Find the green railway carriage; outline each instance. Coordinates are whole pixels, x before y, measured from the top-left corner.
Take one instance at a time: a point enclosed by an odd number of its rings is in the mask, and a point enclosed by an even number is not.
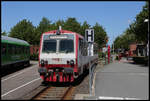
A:
[[[5,36],[1,36],[1,65],[2,67],[7,66],[20,65],[24,65],[24,64],[28,65],[30,64],[29,59],[30,61],[30,44],[27,42],[26,41],[15,38],[13,38]]]

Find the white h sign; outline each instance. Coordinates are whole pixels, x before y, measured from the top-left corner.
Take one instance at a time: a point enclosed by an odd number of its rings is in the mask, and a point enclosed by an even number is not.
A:
[[[94,29],[86,29],[85,32],[85,38],[88,43],[88,56],[93,56],[93,55],[94,50],[93,52],[94,48],[93,50],[94,46],[93,48],[94,41]]]
[[[85,32],[85,37],[88,42],[94,42],[94,29],[86,29]]]

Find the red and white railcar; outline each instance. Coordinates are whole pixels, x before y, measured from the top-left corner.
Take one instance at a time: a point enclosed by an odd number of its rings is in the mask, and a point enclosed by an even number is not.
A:
[[[94,48],[94,56],[88,56],[88,49],[87,51],[88,44],[85,40],[84,37],[77,33],[65,30],[54,30],[52,31],[46,32],[42,34],[40,42],[39,57],[39,68],[38,70],[43,81],[54,82],[73,82],[75,78],[76,78],[89,68],[89,64],[93,64],[97,62],[98,60],[98,56],[96,48]]]

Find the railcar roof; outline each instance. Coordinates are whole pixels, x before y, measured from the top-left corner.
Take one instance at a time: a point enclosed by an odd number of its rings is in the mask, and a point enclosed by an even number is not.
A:
[[[10,37],[6,36],[1,36],[1,42],[13,43],[16,44],[25,45],[29,46],[30,44],[27,42],[26,41],[15,38]]]
[[[68,33],[73,33],[78,35],[79,37],[83,38],[83,36],[75,32],[70,31],[66,30],[60,30],[61,34]],[[53,31],[49,31],[42,34],[52,34],[57,32],[57,30],[51,30]]]

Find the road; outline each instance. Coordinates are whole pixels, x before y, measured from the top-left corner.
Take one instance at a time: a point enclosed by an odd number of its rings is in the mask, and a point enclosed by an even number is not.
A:
[[[38,71],[38,62],[35,62],[31,61],[31,66],[23,69],[14,73],[11,74],[3,77],[1,79],[1,99],[3,100],[8,99],[6,100],[13,99],[18,99],[23,96],[27,94],[33,90],[34,89],[40,86],[42,81],[40,78]]]
[[[127,62],[125,58],[124,58],[119,62],[117,61],[100,68],[96,73],[95,86],[95,94],[96,98],[103,99],[109,99],[111,96],[111,99],[117,99],[115,98],[126,99],[130,98],[143,99],[149,99],[149,70],[148,66],[137,65],[132,63],[133,62]]]

